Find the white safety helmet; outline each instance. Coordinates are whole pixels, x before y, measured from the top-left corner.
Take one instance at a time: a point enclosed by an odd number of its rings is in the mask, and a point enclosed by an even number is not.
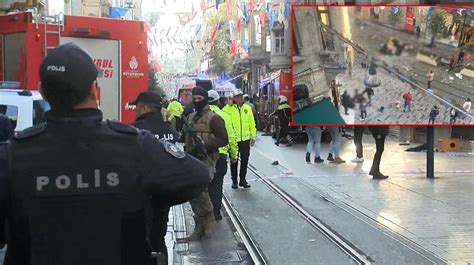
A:
[[[218,100],[220,97],[217,91],[213,90],[209,90],[208,93],[208,98],[209,102],[212,102]]]
[[[286,96],[281,95],[279,96],[278,97],[279,103],[286,102],[288,101]]]
[[[241,91],[243,90],[237,89],[236,88],[233,92],[233,97],[235,97],[245,94]]]

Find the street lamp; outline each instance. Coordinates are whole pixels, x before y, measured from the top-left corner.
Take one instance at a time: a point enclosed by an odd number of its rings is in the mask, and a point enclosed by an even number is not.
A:
[[[364,82],[363,82],[366,87],[370,87],[372,88],[377,87],[381,85],[381,81],[380,78],[377,77],[376,66],[374,60],[372,60],[369,68],[369,72],[368,76],[364,79]]]

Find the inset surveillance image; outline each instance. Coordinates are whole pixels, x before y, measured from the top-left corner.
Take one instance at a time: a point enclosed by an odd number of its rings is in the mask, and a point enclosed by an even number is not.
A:
[[[293,34],[293,124],[373,124],[422,125],[433,124],[468,125],[474,122],[471,101],[474,97],[474,68],[472,56],[474,49],[474,7],[458,5],[444,6],[302,6],[294,5],[292,26]]]

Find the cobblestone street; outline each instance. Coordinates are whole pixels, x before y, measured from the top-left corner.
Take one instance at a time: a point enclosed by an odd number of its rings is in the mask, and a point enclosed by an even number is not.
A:
[[[453,72],[448,73],[445,64],[435,67],[416,60],[416,51],[423,46],[423,41],[417,39],[413,35],[378,24],[367,22],[358,27],[354,25],[351,29],[353,41],[377,58],[385,62],[389,66],[395,69],[422,88],[412,88],[408,83],[404,82],[394,75],[378,66],[377,73],[382,82],[381,86],[374,89],[375,94],[372,99],[372,104],[367,107],[367,116],[365,120],[360,119],[360,111],[356,103],[355,109],[347,116],[341,111],[343,117],[348,124],[427,124],[429,120],[429,113],[434,106],[439,107],[439,114],[435,120],[435,124],[450,124],[450,106],[426,91],[427,85],[426,73],[430,70],[434,70],[435,76],[432,86],[434,95],[438,96],[459,107],[466,98],[473,98],[473,80],[466,76],[461,78],[455,77],[454,73],[461,70],[460,67],[456,67]],[[365,87],[363,83],[369,70],[361,67],[362,58],[359,54],[356,58],[352,72],[352,76],[346,71],[338,75],[336,79],[341,85],[341,93],[346,90],[351,96],[355,96],[355,90],[362,94]],[[382,55],[379,51],[380,46],[387,41],[393,35],[402,42],[413,45],[399,56]],[[451,55],[457,56],[452,47],[442,43],[438,43],[432,51],[445,58]],[[403,112],[403,94],[409,91],[413,93],[412,112]],[[471,118],[458,114],[455,124],[472,124]],[[374,34],[367,35],[367,31]]]

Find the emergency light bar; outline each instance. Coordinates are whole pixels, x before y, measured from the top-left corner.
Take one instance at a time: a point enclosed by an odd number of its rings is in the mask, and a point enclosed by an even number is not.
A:
[[[18,89],[20,86],[20,82],[12,81],[0,81],[0,89]]]

